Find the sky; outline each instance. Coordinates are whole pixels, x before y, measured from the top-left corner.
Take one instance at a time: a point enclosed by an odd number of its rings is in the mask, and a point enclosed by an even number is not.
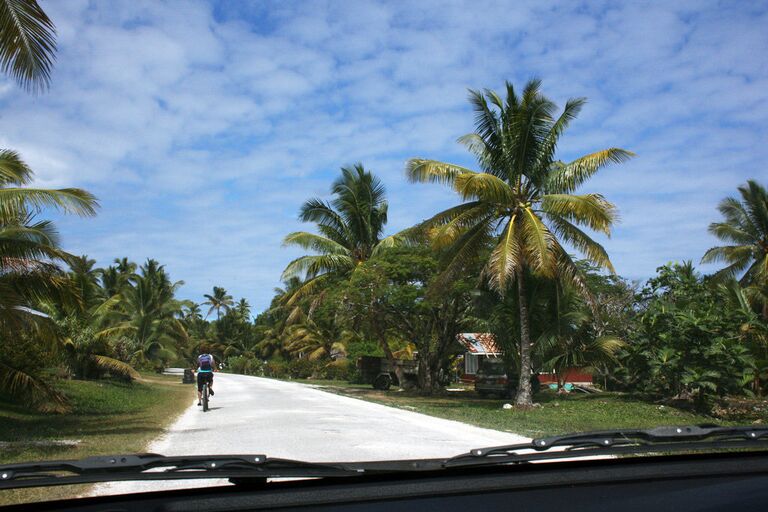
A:
[[[474,161],[455,139],[473,130],[473,115],[467,100],[467,88],[501,90],[507,80],[520,89],[532,76],[543,80],[543,93],[562,106],[569,97],[586,97],[589,101],[561,140],[557,156],[565,161],[607,147],[622,147],[638,154],[630,163],[605,168],[581,190],[601,193],[617,205],[621,218],[610,239],[601,238],[619,275],[644,280],[665,262],[691,259],[697,264],[705,250],[718,242],[706,232],[708,224],[719,219],[716,204],[748,179],[768,180],[768,1],[691,2],[461,1],[377,2],[357,1],[292,1],[40,1],[57,27],[59,50],[49,92],[32,97],[6,78],[0,78],[0,148],[17,149],[36,173],[36,187],[83,187],[99,197],[101,208],[94,219],[45,214],[58,222],[65,250],[95,258],[101,267],[124,255],[140,263],[150,257],[164,263],[173,279],[185,281],[180,296],[201,302],[214,285],[225,287],[235,298],[246,297],[257,311],[267,307],[284,266],[302,251],[282,246],[282,238],[291,231],[312,229],[297,220],[299,206],[310,197],[329,198],[330,185],[342,166],[360,162],[384,181],[390,202],[389,235],[460,201],[450,190],[437,185],[407,183],[404,161],[412,157],[434,158],[472,167]]]

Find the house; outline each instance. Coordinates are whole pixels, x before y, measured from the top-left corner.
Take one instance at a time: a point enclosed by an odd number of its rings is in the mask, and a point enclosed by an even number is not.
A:
[[[463,358],[463,372],[460,379],[465,382],[473,382],[478,369],[481,358],[497,358],[502,356],[501,350],[497,345],[493,334],[489,333],[461,333],[457,335],[457,341],[464,347],[465,351]]]
[[[459,333],[455,339],[466,349],[463,358],[463,372],[460,378],[463,382],[474,382],[481,358],[502,358],[502,349],[498,346],[493,333]],[[593,381],[591,374],[582,369],[572,368],[566,371],[564,380],[568,383],[582,385],[591,385]],[[557,383],[556,375],[552,372],[540,371],[538,377],[541,385],[549,385]]]

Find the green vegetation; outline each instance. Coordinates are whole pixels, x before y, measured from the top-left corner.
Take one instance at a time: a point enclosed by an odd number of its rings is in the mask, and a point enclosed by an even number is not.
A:
[[[36,2],[31,1],[0,2],[0,25],[3,29],[0,33],[0,66],[4,72],[9,73],[20,86],[31,92],[46,90],[50,84],[50,74],[55,57],[56,47],[55,29],[53,23]]]
[[[576,118],[586,99],[570,99],[561,114],[555,118],[556,105],[540,93],[540,81],[530,80],[520,96],[508,82],[506,101],[493,91],[470,91],[470,101],[474,107],[476,131],[459,139],[477,158],[481,172],[433,160],[411,159],[407,166],[408,178],[415,182],[436,182],[450,185],[465,202],[435,215],[422,225],[433,230],[430,236],[432,245],[447,248],[451,259],[444,272],[455,275],[465,271],[467,260],[484,252],[482,274],[489,286],[503,298],[516,288],[519,325],[519,382],[515,403],[524,406],[531,405],[532,343],[527,287],[529,275],[554,279],[587,295],[588,291],[581,272],[562,244],[567,243],[579,250],[593,263],[613,271],[605,249],[579,228],[586,227],[608,235],[616,215],[615,206],[598,194],[575,194],[576,190],[607,163],[626,161],[633,154],[616,147],[585,155],[567,164],[555,158],[557,143],[572,120]]]
[[[86,456],[144,452],[148,442],[157,437],[169,423],[188,406],[193,397],[192,386],[180,384],[178,377],[150,375],[145,374],[141,380],[132,384],[116,381],[85,381],[81,380],[57,381],[56,389],[70,400],[71,408],[68,413],[53,415],[31,411],[20,406],[5,402],[0,403],[0,421],[3,425],[0,437],[4,463],[54,459],[78,458]],[[22,501],[34,501],[37,497],[48,499],[71,496],[85,489],[65,488],[46,488],[42,490],[21,490],[0,493],[0,504]]]
[[[697,424],[710,423],[727,424],[728,422],[711,417],[631,397],[621,393],[582,394],[560,395],[546,391],[536,395],[537,407],[505,409],[501,408],[509,400],[480,398],[472,392],[451,392],[439,395],[427,396],[406,392],[381,391],[329,382],[316,382],[325,390],[429,415],[462,422],[482,427],[515,433],[530,437],[539,437],[580,431],[619,428],[648,428],[664,425]]]
[[[311,198],[302,205],[298,217],[315,229],[287,234],[283,242],[310,252],[289,263],[269,308],[253,318],[247,299],[236,299],[217,285],[201,304],[176,298],[182,281],[173,281],[163,265],[152,258],[140,265],[122,257],[103,269],[85,255],[78,257],[63,251],[54,224],[41,218],[50,210],[92,217],[99,205],[92,195],[81,189],[44,190],[30,187],[34,173],[14,150],[0,150],[0,380],[0,393],[15,404],[11,411],[57,412],[62,416],[43,416],[33,430],[91,409],[88,388],[111,404],[110,393],[143,394],[137,370],[159,370],[170,365],[188,366],[199,350],[210,351],[232,371],[276,377],[360,380],[353,361],[360,355],[419,359],[417,389],[423,395],[438,393],[454,372],[460,348],[454,341],[458,332],[492,332],[503,349],[508,376],[517,380],[516,410],[507,417],[561,423],[542,415],[574,409],[573,429],[593,427],[589,414],[600,415],[600,400],[567,398],[559,406],[542,395],[543,408],[534,410],[529,375],[534,371],[554,371],[562,387],[565,372],[574,366],[591,370],[605,390],[638,393],[655,401],[692,406],[703,413],[718,410],[724,397],[761,397],[768,389],[768,192],[752,179],[738,188],[740,198],[725,198],[718,207],[724,219],[709,228],[725,245],[707,250],[702,262],[724,262],[727,267],[711,276],[700,275],[690,262],[665,264],[642,286],[615,275],[607,252],[586,231],[610,234],[618,209],[598,193],[581,193],[581,186],[608,164],[624,162],[634,154],[616,147],[594,152],[567,163],[557,157],[557,144],[586,101],[571,98],[561,110],[541,92],[539,80],[530,80],[520,92],[507,83],[505,98],[492,91],[470,91],[476,131],[458,139],[476,157],[478,172],[436,160],[415,158],[405,164],[409,181],[449,184],[461,203],[391,236],[384,236],[389,212],[386,191],[378,177],[361,164],[343,168],[331,187],[332,199]],[[47,88],[55,50],[54,26],[35,2],[0,3],[0,64],[23,87],[35,92]],[[606,394],[607,403],[638,408],[622,419],[606,409],[602,414],[616,426],[660,421],[641,403]],[[466,414],[479,417],[488,403],[478,401]],[[425,396],[423,406],[439,408]]]

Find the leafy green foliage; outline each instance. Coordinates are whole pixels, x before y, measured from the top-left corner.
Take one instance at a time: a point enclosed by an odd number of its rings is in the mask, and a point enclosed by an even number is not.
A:
[[[638,296],[638,317],[630,335],[630,343],[620,356],[622,367],[616,373],[624,387],[669,398],[692,399],[701,407],[709,406],[716,397],[743,392],[745,385],[753,379],[755,368],[755,357],[744,344],[740,327],[745,319],[742,311],[728,306],[730,302],[722,289],[698,274],[690,263],[660,266],[657,276],[649,280]]]
[[[10,74],[21,86],[29,91],[35,92],[47,89],[50,83],[50,75],[56,51],[55,29],[52,22],[35,0],[1,0],[0,5],[0,65],[5,73]]]
[[[712,223],[709,227],[709,232],[729,245],[710,248],[702,258],[702,262],[724,262],[728,265],[717,273],[720,277],[733,277],[739,274],[743,274],[740,281],[742,285],[759,285],[768,282],[768,191],[756,181],[751,180],[738,188],[742,200],[731,197],[726,198],[719,204],[718,209],[725,219],[721,222]]]
[[[525,277],[529,274],[546,278],[554,278],[588,295],[588,290],[581,273],[562,244],[570,244],[594,264],[612,271],[613,267],[604,248],[582,231],[583,226],[609,235],[616,216],[615,207],[599,194],[575,194],[576,189],[604,166],[628,160],[633,154],[622,149],[612,148],[586,155],[568,163],[555,159],[555,152],[558,141],[571,121],[575,119],[585,101],[582,97],[569,100],[560,115],[556,117],[556,105],[542,94],[539,80],[530,80],[520,94],[507,82],[505,100],[493,91],[470,91],[470,101],[475,112],[475,132],[458,139],[477,157],[480,172],[433,160],[413,159],[407,163],[407,175],[413,182],[438,182],[451,186],[466,203],[440,213],[423,223],[436,247],[447,247],[453,257],[446,272],[455,276],[470,259],[490,244],[494,247],[484,265],[483,274],[491,288],[505,296],[513,286],[517,287],[520,335],[519,340],[520,374],[516,404],[524,406],[532,405],[530,381],[532,366],[531,349],[536,340],[531,336]]]
[[[470,327],[472,320],[470,313],[472,303],[471,292],[475,286],[473,280],[456,279],[450,282],[441,281],[439,256],[426,247],[404,247],[384,250],[357,268],[350,278],[344,290],[342,306],[347,321],[361,333],[363,338],[376,340],[385,354],[412,345],[419,356],[419,388],[429,392],[439,387],[441,370],[446,370],[459,348],[455,340],[456,334]]]

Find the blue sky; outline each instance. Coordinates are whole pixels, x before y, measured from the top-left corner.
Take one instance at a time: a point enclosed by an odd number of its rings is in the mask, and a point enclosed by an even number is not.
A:
[[[520,86],[533,75],[543,79],[543,92],[561,105],[570,97],[585,96],[590,101],[562,140],[558,155],[564,159],[615,145],[639,154],[631,163],[607,169],[583,189],[603,193],[619,207],[622,220],[605,244],[619,274],[642,280],[667,260],[698,259],[715,242],[706,232],[707,225],[718,218],[715,204],[748,178],[768,182],[768,2],[432,2],[317,2],[92,1],[40,2],[58,27],[60,49],[50,92],[33,98],[0,79],[0,147],[17,148],[36,172],[39,186],[87,188],[98,196],[103,207],[96,219],[58,218],[66,250],[95,257],[102,266],[123,255],[139,261],[152,257],[165,264],[175,279],[185,280],[181,295],[198,301],[214,285],[225,286],[236,298],[247,297],[258,311],[267,305],[283,267],[300,252],[280,247],[284,234],[304,227],[296,220],[299,206],[308,197],[325,195],[340,166],[360,161],[384,180],[390,197],[389,233],[406,227],[457,201],[450,191],[433,185],[412,185],[404,180],[404,160],[416,156],[473,164],[455,138],[473,130],[466,88],[501,88],[506,79]]]

